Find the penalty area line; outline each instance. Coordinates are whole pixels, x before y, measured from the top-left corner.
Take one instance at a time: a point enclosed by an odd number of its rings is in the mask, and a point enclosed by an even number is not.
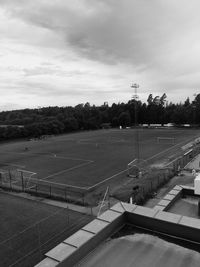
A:
[[[52,156],[57,158],[60,159],[67,159],[77,161],[92,162],[93,162],[95,161],[80,158],[76,158],[70,157],[59,156],[59,155],[55,153],[51,153],[50,155],[52,155]]]
[[[127,172],[127,169],[124,170],[119,172],[107,178],[100,182],[99,182],[92,186],[87,189],[89,190],[107,181],[125,172]]]
[[[93,161],[89,161],[91,162],[86,162],[75,166],[67,169],[65,169],[56,173],[54,173],[45,177],[39,180],[45,180],[58,175],[72,170],[77,169],[84,166],[91,164]]]
[[[68,184],[59,183],[46,180],[40,179],[38,179],[38,183],[39,182],[49,183],[51,185],[62,186],[66,188],[69,188],[67,187],[72,188],[86,190],[90,189],[88,188],[90,187],[86,187],[82,186],[84,187],[78,186],[76,186]]]

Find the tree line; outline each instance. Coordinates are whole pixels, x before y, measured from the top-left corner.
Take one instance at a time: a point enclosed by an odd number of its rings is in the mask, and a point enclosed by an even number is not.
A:
[[[44,135],[48,135],[66,133],[75,131],[99,129],[105,127],[130,127],[137,124],[162,124],[173,123],[179,126],[185,124],[189,124],[196,127],[200,126],[200,94],[196,95],[195,99],[192,101],[188,98],[182,103],[175,104],[171,102],[167,103],[165,93],[161,97],[157,96],[155,97],[151,94],[147,98],[147,103],[134,99],[129,100],[127,103],[114,103],[110,106],[106,103],[100,106],[90,105],[90,103],[80,104],[73,107],[47,107],[35,109],[26,109],[0,112],[0,140],[19,138],[40,137]]]

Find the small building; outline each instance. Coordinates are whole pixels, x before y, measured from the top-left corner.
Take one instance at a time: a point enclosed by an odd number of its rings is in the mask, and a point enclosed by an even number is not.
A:
[[[200,174],[198,174],[194,180],[194,185],[195,193],[196,195],[200,195]]]

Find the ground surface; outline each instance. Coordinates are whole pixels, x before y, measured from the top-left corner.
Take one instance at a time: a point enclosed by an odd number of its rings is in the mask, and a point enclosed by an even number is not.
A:
[[[42,259],[44,253],[48,251],[66,238],[89,222],[92,218],[77,212],[72,211],[41,203],[40,201],[34,201],[0,192],[0,224],[1,228],[0,235],[0,258],[1,260],[0,267],[16,266],[23,267],[33,266]]]
[[[178,199],[170,208],[168,211],[173,213],[182,215],[196,218],[200,219],[200,216],[198,214],[198,204],[199,198],[195,197],[186,196],[186,197]]]
[[[119,130],[110,129],[112,130],[103,130],[77,133],[53,137],[43,140],[38,141],[34,140],[28,141],[13,142],[5,144],[1,144],[0,159],[0,170],[17,168],[36,173],[33,177],[44,180],[82,188],[89,188],[100,183],[117,177],[121,175],[125,176],[125,170],[129,162],[136,158],[135,129]],[[140,158],[146,160],[151,163],[163,160],[170,160],[170,157],[176,154],[180,147],[184,145],[193,139],[200,135],[200,130],[166,129],[139,129],[139,151]],[[169,140],[161,141],[158,145],[157,137],[175,138],[174,144]]]
[[[127,236],[120,238],[111,240],[103,243],[84,260],[79,266],[96,267],[104,266],[105,267],[147,267],[151,266],[156,267],[170,267],[174,266],[179,267],[198,267],[200,259],[200,253],[196,252],[163,240],[155,236],[144,234],[135,234],[133,235]]]

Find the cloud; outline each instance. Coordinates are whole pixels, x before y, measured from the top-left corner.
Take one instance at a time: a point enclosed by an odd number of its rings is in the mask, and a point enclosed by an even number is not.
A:
[[[124,100],[130,99],[132,90],[129,85],[132,81],[140,84],[141,95],[146,99],[145,94],[153,93],[161,94],[165,92],[175,99],[187,96],[189,87],[191,95],[199,85],[200,52],[199,54],[200,38],[199,34],[200,20],[198,12],[200,5],[199,0],[191,0],[189,4],[188,0],[155,0],[151,1],[145,0],[76,0],[70,1],[56,0],[52,1],[46,0],[0,0],[0,32],[2,39],[0,46],[0,70],[3,75],[0,79],[0,83],[10,88],[14,92],[15,84],[18,94],[34,95],[40,97],[44,100],[44,96],[50,102],[54,100],[59,104],[64,102],[59,95],[68,97],[74,101],[107,101],[106,96],[111,102],[115,99]],[[94,94],[98,95],[95,100]]]
[[[90,59],[112,64],[119,62],[127,62],[134,65],[143,64],[151,65],[156,64],[160,65],[160,57],[161,53],[166,54],[173,53],[176,46],[179,47],[183,38],[183,34],[190,34],[192,26],[195,31],[199,25],[200,20],[197,12],[192,14],[195,8],[188,8],[186,0],[175,2],[171,0],[167,2],[163,0],[150,2],[146,0],[137,1],[135,0],[115,1],[111,0],[103,1],[99,0],[87,1],[73,1],[73,2],[58,0],[53,2],[37,0],[33,1],[21,0],[15,1],[7,0],[3,1],[4,5],[12,15],[40,28],[49,29],[64,38],[66,46],[70,46],[77,52]],[[200,6],[197,1],[192,0],[196,7]],[[192,20],[190,15],[193,15]]]

